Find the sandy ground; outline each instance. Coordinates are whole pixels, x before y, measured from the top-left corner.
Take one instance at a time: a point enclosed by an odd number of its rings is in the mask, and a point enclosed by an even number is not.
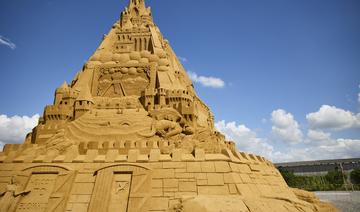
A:
[[[360,191],[352,192],[348,192],[345,191],[341,192],[315,192],[318,197],[323,201],[330,202],[337,206],[336,207],[344,212],[360,212]]]

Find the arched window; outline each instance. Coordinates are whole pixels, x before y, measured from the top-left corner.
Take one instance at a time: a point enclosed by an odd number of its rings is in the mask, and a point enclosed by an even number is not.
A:
[[[139,51],[143,50],[142,49],[142,38],[139,38]]]

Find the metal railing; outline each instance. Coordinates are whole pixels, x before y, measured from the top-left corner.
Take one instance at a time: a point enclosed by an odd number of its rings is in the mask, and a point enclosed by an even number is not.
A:
[[[360,191],[360,184],[322,184],[318,185],[304,184],[298,184],[296,185],[289,185],[290,187],[297,188],[304,190],[311,191]]]

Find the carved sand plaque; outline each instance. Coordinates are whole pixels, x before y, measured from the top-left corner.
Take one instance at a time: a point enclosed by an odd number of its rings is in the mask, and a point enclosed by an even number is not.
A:
[[[40,212],[45,211],[46,207],[47,207],[50,196],[54,188],[55,183],[57,176],[57,174],[33,174],[30,178],[30,179],[25,189],[31,191],[28,195],[23,197],[18,204],[16,211],[19,212]]]

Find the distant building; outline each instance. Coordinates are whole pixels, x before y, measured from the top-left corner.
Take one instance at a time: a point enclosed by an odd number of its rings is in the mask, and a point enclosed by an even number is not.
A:
[[[349,173],[353,170],[359,168],[360,168],[360,158],[354,158],[350,159],[344,159],[328,160],[308,161],[300,162],[278,163],[274,165],[280,170],[284,170],[293,172],[296,175],[310,176],[319,175],[324,175],[328,173],[329,171],[333,171],[337,169],[341,170],[345,173]]]

